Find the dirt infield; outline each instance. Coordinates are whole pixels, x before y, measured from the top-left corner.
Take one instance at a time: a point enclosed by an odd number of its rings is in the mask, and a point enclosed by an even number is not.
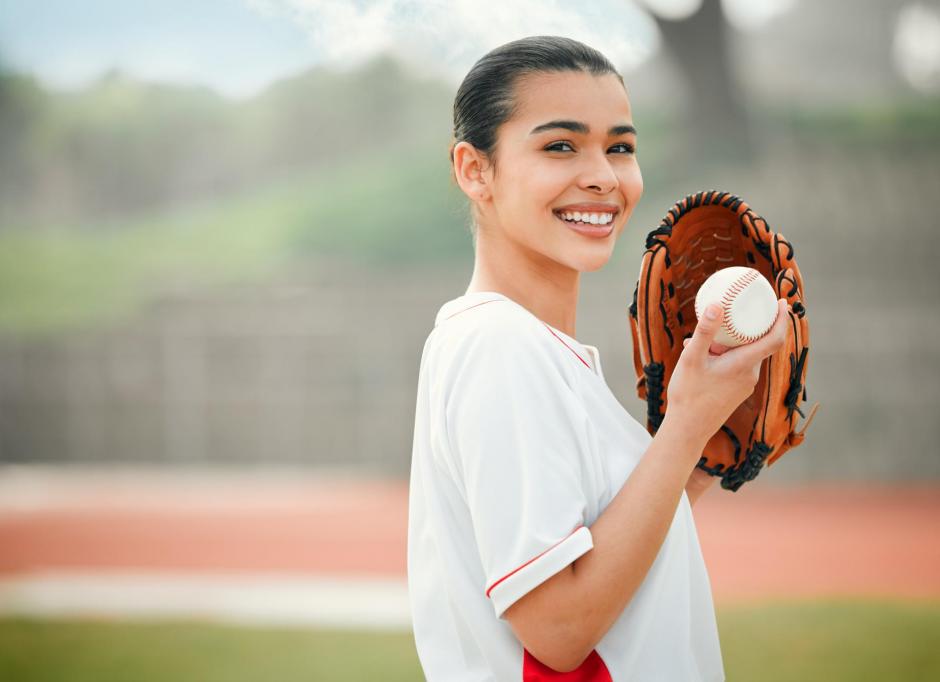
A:
[[[292,475],[125,473],[71,473],[12,470],[0,475],[0,579],[45,571],[116,572],[128,571],[254,574],[267,572],[358,577],[405,577],[407,482],[329,478]],[[781,487],[754,483],[733,494],[713,487],[696,505],[694,513],[716,601],[828,596],[877,596],[940,599],[940,485],[918,486],[824,485]]]

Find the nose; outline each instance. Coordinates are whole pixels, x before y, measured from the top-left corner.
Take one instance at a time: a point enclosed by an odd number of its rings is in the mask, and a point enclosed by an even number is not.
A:
[[[618,184],[618,178],[604,152],[585,156],[585,166],[581,174],[579,183],[581,187],[602,194],[606,194],[614,190]]]

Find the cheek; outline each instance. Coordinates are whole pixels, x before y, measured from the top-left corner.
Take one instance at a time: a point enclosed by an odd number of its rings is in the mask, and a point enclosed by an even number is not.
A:
[[[570,173],[564,171],[560,166],[544,165],[534,170],[523,180],[526,184],[536,202],[542,204],[555,204],[558,200],[571,186],[573,181]]]
[[[643,180],[639,164],[633,163],[621,174],[621,184],[624,194],[633,202],[637,201],[643,192],[644,186]]]
[[[563,177],[557,170],[541,166],[537,168],[533,168],[528,172],[514,173],[512,178],[506,177],[506,185],[509,189],[505,197],[508,202],[520,210],[528,211],[545,209],[549,206],[554,205],[565,190],[570,184],[570,179]]]

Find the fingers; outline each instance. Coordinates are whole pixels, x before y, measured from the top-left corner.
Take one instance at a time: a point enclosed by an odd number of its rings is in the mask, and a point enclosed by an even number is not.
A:
[[[721,344],[713,342],[709,348],[709,355],[721,355],[731,349],[731,347]],[[686,348],[691,341],[691,337],[683,339],[683,348]]]
[[[686,349],[694,356],[702,358],[708,356],[708,351],[721,324],[723,313],[721,308],[715,304],[709,304],[698,321],[692,336],[685,345]]]

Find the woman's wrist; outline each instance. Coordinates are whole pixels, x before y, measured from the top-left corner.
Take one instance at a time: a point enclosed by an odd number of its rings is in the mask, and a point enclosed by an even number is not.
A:
[[[697,465],[709,437],[701,433],[696,424],[692,420],[674,416],[668,410],[657,432],[657,437],[661,434],[674,443],[674,447],[688,457],[690,469]]]

